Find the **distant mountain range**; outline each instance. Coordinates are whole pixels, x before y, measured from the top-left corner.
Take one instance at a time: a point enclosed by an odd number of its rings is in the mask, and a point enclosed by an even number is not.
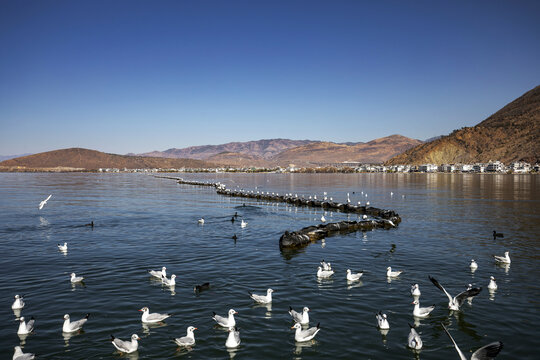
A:
[[[0,162],[2,161],[11,159],[25,156],[32,155],[29,153],[25,153],[27,154],[11,155],[0,155]]]
[[[501,109],[475,126],[463,128],[455,131],[448,135],[424,144],[415,147],[389,160],[387,165],[400,164],[424,164],[428,163],[439,164],[467,163],[486,162],[499,160],[506,164],[516,161],[524,160],[530,163],[540,162],[540,86],[537,86]]]

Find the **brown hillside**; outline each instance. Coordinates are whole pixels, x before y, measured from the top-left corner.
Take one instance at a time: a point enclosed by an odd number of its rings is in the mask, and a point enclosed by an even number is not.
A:
[[[188,159],[176,159],[156,158],[137,156],[128,156],[104,153],[98,151],[79,148],[70,148],[66,149],[52,151],[21,157],[0,162],[0,168],[7,171],[18,170],[43,169],[62,168],[66,168],[92,170],[96,170],[100,168],[138,169],[143,168],[179,168],[186,167],[190,168],[209,167],[211,164],[198,160]]]
[[[499,160],[506,164],[516,161],[523,160],[532,163],[540,162],[540,85],[516,99],[474,127],[463,128],[431,142],[420,145],[405,152],[389,160],[387,165],[402,164],[410,164],[415,165],[429,163],[439,164],[448,163],[469,163],[484,162]]]
[[[349,161],[368,163],[380,163],[410,148],[422,143],[421,141],[409,138],[399,135],[393,135],[373,140],[367,143],[345,144],[340,144],[329,142],[324,142],[314,143],[290,149],[283,152],[271,159],[282,165],[293,163],[297,165],[306,165],[324,163],[333,163]]]
[[[247,154],[231,152],[222,152],[222,153],[211,156],[206,160],[214,164],[223,166],[242,167],[250,167],[254,166],[259,167],[273,167],[272,162],[269,161],[257,156]]]

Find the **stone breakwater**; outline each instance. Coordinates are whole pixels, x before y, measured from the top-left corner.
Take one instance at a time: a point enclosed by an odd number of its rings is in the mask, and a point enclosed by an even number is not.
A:
[[[271,193],[227,189],[225,185],[219,182],[215,183],[210,182],[188,181],[183,179],[168,177],[164,177],[175,180],[180,184],[214,187],[218,194],[225,196],[236,197],[267,201],[286,203],[297,206],[316,208],[333,211],[337,211],[345,213],[353,213],[359,215],[365,215],[372,218],[359,221],[343,221],[335,223],[322,224],[314,226],[310,226],[294,232],[290,232],[286,231],[281,237],[279,243],[281,249],[286,248],[297,248],[305,246],[310,243],[339,233],[347,233],[357,231],[368,231],[376,228],[389,229],[397,226],[401,221],[400,217],[395,211],[368,206],[353,205],[348,203],[339,203],[331,201],[312,199],[307,199],[290,194],[282,195]]]

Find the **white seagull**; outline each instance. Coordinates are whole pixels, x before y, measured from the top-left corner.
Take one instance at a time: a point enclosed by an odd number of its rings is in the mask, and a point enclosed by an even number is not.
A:
[[[292,309],[292,307],[289,307],[289,313],[292,317],[293,319],[296,323],[300,323],[301,325],[305,325],[309,324],[309,316],[308,312],[311,310],[307,307],[304,307],[302,313],[298,313],[298,312]]]
[[[323,270],[327,271],[332,270],[331,263],[328,262],[328,263],[323,259],[320,263],[322,267]]]
[[[35,359],[35,354],[31,353],[23,353],[23,352],[20,346],[15,346],[14,349],[14,353],[12,359],[13,360],[31,360]]]
[[[470,264],[470,268],[473,272],[474,271],[478,268],[478,265],[474,259],[472,259]]]
[[[199,224],[203,225],[205,221],[204,218],[200,218],[199,220],[198,218],[198,224]]]
[[[67,242],[63,242],[65,243],[63,245],[59,244],[57,244],[59,251],[66,252],[67,252],[68,249]]]
[[[48,196],[45,200],[41,201],[38,207],[39,210],[41,210],[52,196],[52,194]]]
[[[245,228],[246,227],[248,223],[246,222],[242,219],[241,222],[241,228]]]
[[[272,297],[273,289],[269,288],[268,290],[267,288],[267,294],[265,295],[259,295],[249,292],[250,297],[255,301],[258,303],[263,304],[267,304],[272,302]]]
[[[166,268],[164,265],[161,270],[162,271],[150,270],[148,271],[150,275],[157,278],[162,279],[162,277],[167,277],[166,272]]]
[[[71,273],[70,278],[71,283],[78,283],[83,281],[84,279],[84,277],[80,276],[76,276],[76,274],[75,273]]]
[[[504,256],[499,256],[493,255],[494,258],[496,262],[506,264],[510,264],[511,262],[508,251],[507,250],[504,254]]]
[[[14,298],[15,299],[11,307],[14,310],[19,310],[24,308],[25,304],[25,303],[23,300],[23,296],[17,295],[15,295]]]
[[[235,314],[239,314],[233,309],[230,309],[228,313],[228,317],[223,317],[213,312],[213,317],[212,317],[217,323],[219,325],[223,327],[230,328],[235,326],[236,322],[234,316]]]
[[[389,267],[387,267],[387,277],[397,277],[404,271],[392,271],[392,269],[389,265]]]
[[[411,287],[411,295],[415,297],[419,297],[421,294],[420,290],[419,289],[419,285],[417,284],[413,284]]]
[[[241,341],[240,338],[239,331],[234,327],[229,327],[228,332],[229,330],[229,332],[225,345],[228,348],[235,348],[239,346]]]
[[[324,215],[322,215],[320,220],[322,221],[320,222],[324,222],[322,223],[326,222],[326,217],[325,219]]]
[[[149,314],[149,309],[148,307],[144,307],[138,310],[139,311],[143,312],[143,313],[141,317],[141,321],[144,323],[157,323],[163,321],[173,315],[171,314],[150,313]]]
[[[322,267],[319,266],[318,268],[317,275],[318,278],[327,278],[331,277],[334,273],[334,271],[332,270],[323,270]]]
[[[185,347],[194,345],[195,343],[194,330],[197,330],[197,328],[192,326],[187,327],[187,332],[186,336],[178,338],[175,338],[174,341],[177,345]]]
[[[454,297],[452,297],[436,279],[430,276],[428,277],[434,285],[438,288],[445,293],[448,298],[448,309],[458,311],[460,307],[467,298],[476,296],[481,292],[482,288],[474,288],[466,290],[460,293]]]
[[[498,287],[498,285],[496,283],[496,279],[492,276],[490,276],[490,281],[487,287],[488,287],[489,290],[492,291],[496,290]]]
[[[428,316],[435,308],[435,305],[434,305],[427,307],[420,307],[420,305],[419,300],[415,300],[411,303],[415,305],[413,311],[413,316],[420,318],[424,318]]]
[[[77,321],[72,322],[71,323],[69,314],[65,314],[64,317],[63,332],[66,333],[70,333],[75,332],[81,329],[82,329],[82,327],[87,321],[90,315],[91,314],[87,314],[84,318]]]
[[[115,338],[112,334],[111,336],[111,340],[114,347],[119,351],[125,353],[132,353],[138,350],[138,340],[141,340],[136,333],[131,336],[131,340],[130,342],[121,340],[122,339]]]
[[[378,325],[378,328],[382,330],[387,330],[391,328],[387,319],[387,315],[379,311],[379,313],[376,313],[376,317]]]
[[[365,213],[362,217],[363,220],[367,220],[368,217]]]
[[[350,269],[347,269],[346,273],[347,273],[346,277],[347,281],[351,281],[349,282],[355,281],[359,281],[363,274],[363,271],[358,273],[355,273],[353,274]]]
[[[410,332],[408,336],[408,347],[417,350],[421,349],[423,345],[422,341],[419,335],[416,331],[413,325],[409,324],[410,328]]]
[[[165,276],[166,277],[162,277],[162,283],[166,285],[171,287],[176,285],[176,284],[175,280],[176,276],[175,274],[172,274],[170,279]]]
[[[26,323],[24,317],[20,317],[19,320],[20,322],[17,334],[22,335],[28,334],[32,332],[34,329],[34,325],[35,321],[34,317],[31,317],[31,320]]]
[[[494,359],[499,353],[503,347],[503,342],[497,341],[484,346],[476,350],[472,355],[470,360],[485,360]],[[460,357],[460,360],[467,360],[467,358],[459,348],[457,344],[444,325],[441,322],[441,325],[453,344]]]
[[[304,342],[312,340],[315,336],[320,330],[320,323],[318,323],[316,327],[312,327],[305,330],[302,329],[302,325],[300,323],[296,323],[290,328],[292,329],[296,329],[295,334],[295,341],[298,342]]]

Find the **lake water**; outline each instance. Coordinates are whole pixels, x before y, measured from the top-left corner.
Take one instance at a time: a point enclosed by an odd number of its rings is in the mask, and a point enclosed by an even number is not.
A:
[[[0,282],[0,349],[11,359],[13,347],[22,343],[25,352],[35,352],[43,359],[230,359],[454,359],[459,358],[439,324],[444,322],[465,354],[497,339],[505,343],[499,359],[529,359],[536,358],[540,297],[539,272],[540,176],[530,175],[423,174],[181,174],[184,179],[222,181],[227,187],[321,196],[325,190],[334,200],[344,201],[348,191],[352,200],[397,211],[403,219],[398,228],[334,236],[293,253],[280,253],[278,242],[281,233],[318,223],[323,211],[221,196],[212,188],[180,185],[173,180],[138,174],[0,174]],[[422,305],[437,305],[430,317],[416,322],[425,346],[418,354],[407,348],[408,324],[413,322],[410,287],[413,283],[420,284]],[[312,327],[320,322],[321,330],[313,342],[296,345],[288,306],[298,309],[309,306]],[[428,274],[436,277],[454,296],[470,283],[484,288],[471,305],[464,304],[461,312],[449,312],[445,295],[428,281]],[[236,310],[242,344],[233,352],[224,348],[227,332],[214,326],[212,311],[224,315],[230,307]],[[24,318],[36,317],[35,332],[23,340],[16,334],[18,323],[10,307],[14,294],[25,294],[26,306],[22,311]],[[110,334],[126,340],[135,332],[141,337],[138,353],[121,357],[109,342]],[[74,320],[91,313],[83,332],[69,338],[62,335],[63,315],[69,313]],[[146,270],[165,267],[178,278],[174,292],[151,279]],[[143,326],[138,310],[147,305],[151,312],[174,313],[162,326]],[[191,351],[179,350],[170,338],[184,336],[187,326],[196,326],[196,344]],[[248,295],[248,291],[262,294],[270,287],[275,290],[272,306],[256,306]],[[336,273],[331,280],[318,281],[315,274],[321,259],[331,262]],[[387,312],[391,328],[384,338],[376,327],[375,312]],[[366,270],[361,283],[346,284],[345,269]],[[495,265],[492,254],[500,255],[509,250],[513,263],[507,268]],[[71,271],[87,278],[84,285],[71,286],[69,279]],[[356,215],[326,213],[328,221],[357,219]],[[405,272],[390,282],[386,279],[387,265]],[[491,274],[498,280],[499,289],[491,295],[486,288]],[[211,289],[196,295],[192,286],[210,281]],[[245,228],[229,220],[236,211],[249,225]],[[39,202],[50,194],[54,195],[42,210],[36,209]],[[68,254],[59,253],[56,244],[68,242]],[[472,274],[468,262],[476,258],[480,268]],[[493,241],[492,230],[504,233],[504,237]],[[196,224],[201,215],[207,220],[203,226]],[[80,226],[94,220],[95,228]]]

